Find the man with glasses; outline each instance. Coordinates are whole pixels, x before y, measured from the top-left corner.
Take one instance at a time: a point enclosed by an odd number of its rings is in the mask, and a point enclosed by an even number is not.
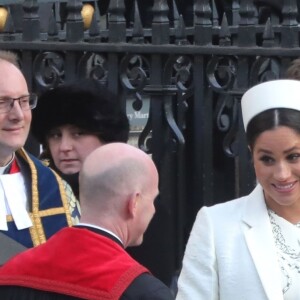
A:
[[[43,243],[59,229],[76,223],[79,216],[77,204],[69,186],[50,169],[45,166],[37,159],[26,151],[23,147],[28,136],[31,122],[31,110],[37,105],[37,96],[29,93],[27,83],[18,65],[17,57],[12,52],[0,51],[0,68],[1,72],[0,81],[0,246],[0,265],[4,263],[12,256],[26,249]]]

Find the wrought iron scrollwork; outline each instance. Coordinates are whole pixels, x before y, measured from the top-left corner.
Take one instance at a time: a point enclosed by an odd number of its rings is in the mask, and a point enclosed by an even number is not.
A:
[[[65,67],[65,62],[64,57],[61,53],[55,52],[44,52],[37,55],[34,61],[33,65],[33,69],[34,79],[39,86],[39,87],[43,89],[48,88],[54,88],[60,84],[64,81],[65,71],[64,73]]]
[[[171,84],[169,89],[166,95],[170,97],[165,97],[164,104],[164,110],[167,122],[173,133],[176,139],[175,141],[181,144],[185,144],[185,139],[182,131],[185,127],[185,113],[188,107],[186,99],[191,96],[190,92],[193,85],[192,66],[193,65],[190,57],[186,56],[171,56],[166,63],[163,76],[164,86]],[[174,115],[175,112],[177,112],[177,121],[175,120]],[[174,99],[176,104],[174,107]]]
[[[193,83],[192,66],[193,64],[190,58],[191,57],[185,56],[178,56],[173,64],[173,66],[174,80],[176,85],[180,91],[185,92],[192,88]]]
[[[121,82],[125,88],[132,92],[141,92],[144,87],[147,83],[147,79],[149,78],[149,64],[148,60],[144,57],[140,55],[135,55],[127,54],[122,60],[120,66],[120,72]]]
[[[227,57],[214,57],[208,62],[207,67],[207,77],[212,89],[217,92],[226,92],[230,91],[233,87],[235,80],[236,80],[238,59],[232,55]]]
[[[121,73],[120,75],[122,84],[129,92],[133,93],[135,97],[135,101],[133,103],[133,108],[138,111],[141,110],[143,105],[141,93],[143,89],[147,83],[149,78],[149,63],[144,56],[137,55],[126,55],[122,60],[120,65],[120,69]]]
[[[152,126],[151,128],[152,119],[151,115],[149,112],[149,117],[144,128],[141,133],[138,140],[138,147],[142,150],[149,154],[153,151],[150,150],[152,149],[151,145],[152,137]]]
[[[107,83],[108,71],[108,65],[107,58],[103,55],[96,53],[86,53],[82,58],[79,63],[79,69],[78,67],[79,73],[83,76],[87,76],[88,78],[92,78],[97,80],[103,83]]]
[[[237,140],[237,135],[239,130],[239,100],[237,97],[233,96],[233,97],[228,98],[224,101],[227,102],[228,100],[228,103],[231,109],[231,122],[228,122],[228,130],[224,138],[223,143],[223,148],[228,157],[234,157],[238,155]]]
[[[250,70],[250,76],[249,85],[250,87],[258,83],[267,81],[277,79],[280,77],[280,69],[281,69],[279,60],[275,58],[259,57],[258,57],[253,64]]]
[[[127,54],[122,58],[120,65],[120,76],[121,82],[127,92],[132,95],[134,99],[132,103],[132,106],[135,111],[140,111],[143,106],[143,96],[145,86],[149,83],[149,74],[150,64],[146,57],[139,55]],[[149,116],[147,120],[144,128],[139,136],[138,142],[138,146],[147,153],[151,153],[151,133],[152,129],[151,120],[151,115],[149,111]]]
[[[236,146],[237,142],[237,136],[239,129],[239,98],[235,96],[230,95],[218,94],[218,100],[215,109],[216,122],[218,130],[223,131],[221,132],[226,132],[225,136],[223,140],[223,149],[227,156],[234,157],[238,155],[238,150]]]
[[[235,148],[237,134],[239,130],[239,96],[244,92],[239,90],[234,89],[236,81],[238,61],[236,57],[214,57],[207,63],[207,77],[211,87],[217,94],[218,100],[215,109],[216,123],[218,130],[226,133],[223,142],[223,150],[230,158],[238,155],[236,147]]]
[[[230,97],[226,95],[219,95],[215,110],[216,114],[216,122],[218,130],[225,132],[229,130],[231,122],[228,113],[226,113],[226,109],[228,108],[229,110],[232,105],[232,97]]]

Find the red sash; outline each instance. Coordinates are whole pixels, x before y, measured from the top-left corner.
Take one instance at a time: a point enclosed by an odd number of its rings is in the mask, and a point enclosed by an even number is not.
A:
[[[141,274],[149,271],[138,263],[118,244],[109,238],[93,232],[86,229],[69,227],[61,230],[44,244],[26,251],[12,259],[0,269],[0,285],[15,285],[29,287],[42,290],[64,294],[86,299],[119,299],[123,293],[135,278]]]

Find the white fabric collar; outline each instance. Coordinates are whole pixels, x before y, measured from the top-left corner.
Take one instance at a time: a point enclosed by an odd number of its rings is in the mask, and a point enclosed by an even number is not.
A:
[[[0,174],[3,174],[7,167],[11,164],[15,157],[15,153],[14,152],[9,162],[4,166],[0,166]]]
[[[76,226],[85,226],[94,228],[99,229],[108,233],[118,239],[121,243],[123,246],[123,243],[121,239],[114,233],[111,231],[104,228],[100,226],[93,225],[93,224],[86,223],[82,223],[78,222],[80,223],[76,224]]]
[[[0,230],[8,231],[6,216],[11,214],[18,230],[19,230],[31,227],[33,225],[29,215],[27,206],[28,202],[26,195],[26,191],[25,187],[24,178],[20,172],[13,174],[6,174],[0,175]]]

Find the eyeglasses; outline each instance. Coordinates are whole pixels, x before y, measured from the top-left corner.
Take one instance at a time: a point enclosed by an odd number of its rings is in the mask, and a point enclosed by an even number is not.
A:
[[[17,102],[18,100],[20,108],[24,111],[28,110],[33,109],[36,107],[38,98],[36,94],[28,94],[30,95],[25,95],[17,98],[1,97],[0,98],[0,115],[1,113],[5,113],[9,112],[14,106],[16,100]]]

